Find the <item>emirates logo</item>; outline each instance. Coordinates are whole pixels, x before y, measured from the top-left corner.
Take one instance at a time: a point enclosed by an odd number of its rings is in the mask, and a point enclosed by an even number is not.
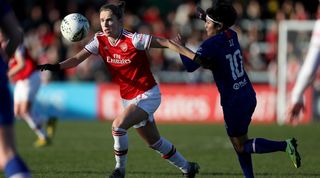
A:
[[[120,43],[120,47],[123,52],[126,52],[128,49],[128,45],[126,43],[122,43],[121,45]]]

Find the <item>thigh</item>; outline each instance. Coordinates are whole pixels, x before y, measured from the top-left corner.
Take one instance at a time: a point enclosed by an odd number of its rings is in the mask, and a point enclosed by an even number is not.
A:
[[[39,89],[41,84],[39,72],[34,72],[29,78],[17,81],[14,93],[14,98],[15,102],[26,101],[28,101],[33,102]]]
[[[257,101],[253,100],[250,103],[249,100],[247,102],[240,104],[234,105],[231,107],[223,107],[224,118],[225,122],[226,129],[229,136],[230,137],[239,137],[244,135],[247,134],[248,130],[254,110],[255,110],[256,102]]]
[[[147,114],[144,110],[133,104],[132,104],[125,108],[125,109],[122,114],[119,115],[113,122],[113,123],[112,127],[117,128],[121,128],[126,129],[126,130],[130,128],[134,125],[139,123],[145,120],[147,120],[148,116],[148,112]]]
[[[158,86],[154,86],[153,88],[149,90],[144,93],[139,95],[135,98],[130,100],[124,100],[123,98],[123,104],[124,108],[126,108],[131,105],[135,105],[147,113],[148,117],[142,120],[141,121],[141,122],[135,124],[133,127],[136,128],[142,127],[146,125],[148,121],[149,122],[153,122],[154,120],[154,113],[157,109],[159,106],[161,102],[161,95]]]

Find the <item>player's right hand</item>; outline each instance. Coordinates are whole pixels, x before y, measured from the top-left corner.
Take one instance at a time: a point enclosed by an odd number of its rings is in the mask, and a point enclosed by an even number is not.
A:
[[[171,40],[172,41],[175,43],[179,44],[180,45],[185,45],[185,40],[183,39],[182,38],[180,34],[179,33],[176,37]]]
[[[206,21],[206,13],[203,9],[198,6],[197,5],[196,12],[195,16],[201,20]]]
[[[304,103],[303,102],[299,102],[297,103],[291,104],[293,105],[289,107],[288,116],[289,114],[289,122],[293,124],[296,124],[297,120],[298,121],[301,111],[302,113],[305,109]]]
[[[41,71],[49,70],[50,71],[59,71],[60,69],[60,64],[44,64],[42,65],[38,65],[37,68]]]

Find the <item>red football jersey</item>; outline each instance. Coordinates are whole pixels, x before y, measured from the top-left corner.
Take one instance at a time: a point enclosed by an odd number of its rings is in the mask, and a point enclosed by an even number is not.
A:
[[[33,72],[37,70],[36,67],[36,63],[31,57],[26,48],[20,45],[16,52],[23,56],[25,60],[25,67],[13,76],[12,80],[15,82],[19,80],[22,80],[30,77]],[[9,62],[9,67],[10,69],[17,65],[17,61],[15,57],[12,57]]]
[[[94,38],[84,48],[93,54],[100,55],[104,61],[112,77],[112,80],[120,86],[120,94],[122,98],[127,99],[131,99],[155,86],[156,82],[152,74],[146,51],[149,48],[152,37],[150,35],[134,33],[129,32],[124,29],[118,38],[113,44],[109,41],[107,36],[100,32],[95,34]]]

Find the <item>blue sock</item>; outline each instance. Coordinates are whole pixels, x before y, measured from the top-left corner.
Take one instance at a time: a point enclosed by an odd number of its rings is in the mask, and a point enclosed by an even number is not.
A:
[[[238,159],[240,163],[243,173],[245,177],[246,178],[254,178],[253,169],[252,163],[251,154],[245,153],[237,153]]]
[[[247,140],[244,146],[244,152],[249,153],[267,153],[279,151],[285,151],[287,144],[285,141],[273,141],[262,138],[257,138],[253,139]]]
[[[16,174],[19,174],[26,175],[26,177],[30,176],[30,173],[26,165],[20,157],[16,155],[6,164],[4,169],[5,175],[7,178],[12,176]]]

